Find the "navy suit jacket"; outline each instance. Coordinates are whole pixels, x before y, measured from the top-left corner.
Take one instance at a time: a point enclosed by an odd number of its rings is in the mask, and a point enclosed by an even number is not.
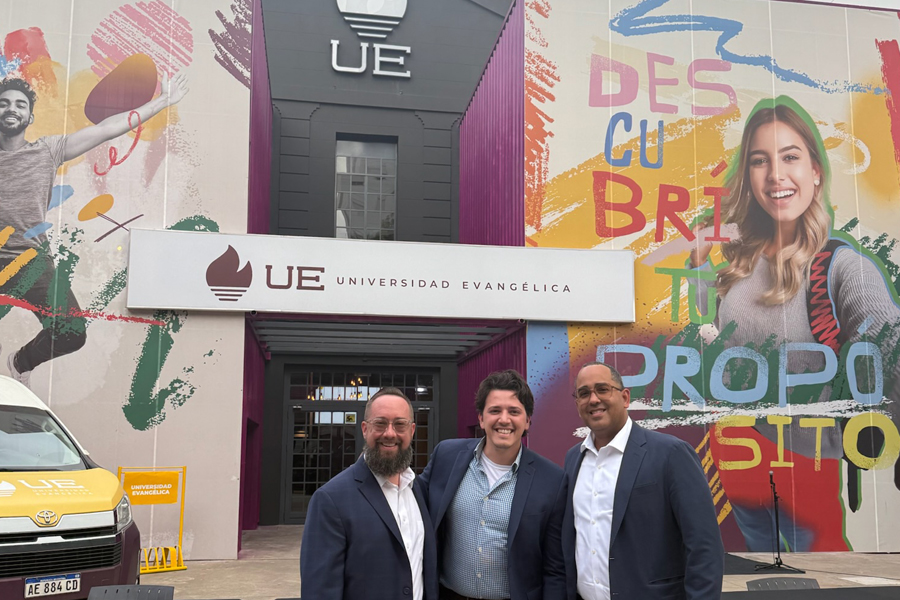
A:
[[[720,600],[724,566],[724,550],[709,486],[697,455],[689,444],[672,436],[647,430],[634,423],[623,457],[616,485],[611,527],[609,561],[610,592],[613,598],[649,600],[659,599]],[[562,536],[567,568],[569,599],[575,599],[577,594],[573,493],[584,455],[580,443],[566,452],[565,467],[569,489]]]
[[[356,463],[333,478],[314,493],[309,505],[303,533],[300,562],[301,572],[301,597],[305,600],[400,600],[412,597],[412,573],[399,529],[382,490],[361,456]],[[420,509],[425,532],[423,554],[423,600],[438,600],[438,582],[435,538],[418,478],[413,485],[413,491]]]
[[[566,584],[560,534],[563,512],[567,495],[565,477],[559,466],[527,448],[523,447],[510,514],[507,535],[508,574],[511,600],[565,599]],[[435,447],[430,461],[420,479],[424,484],[428,507],[438,538],[439,552],[442,547],[447,525],[444,518],[471,461],[480,439],[454,439],[442,442]]]

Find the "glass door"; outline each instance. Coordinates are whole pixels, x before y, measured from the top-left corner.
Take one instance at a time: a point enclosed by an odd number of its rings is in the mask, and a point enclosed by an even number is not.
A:
[[[413,438],[413,469],[418,475],[425,468],[437,435],[436,406],[437,373],[386,370],[347,370],[302,369],[286,374],[287,394],[284,417],[284,432],[283,523],[303,523],[309,502],[314,492],[333,477],[354,463],[366,447],[360,424],[364,418],[366,400],[380,388],[391,386],[401,389],[412,401],[416,431]]]

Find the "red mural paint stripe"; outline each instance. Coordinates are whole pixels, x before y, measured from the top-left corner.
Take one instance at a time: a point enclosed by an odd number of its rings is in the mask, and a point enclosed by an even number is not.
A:
[[[17,30],[12,32],[7,35],[4,41],[3,51],[4,55],[7,59],[18,58],[24,66],[40,58],[50,58],[50,54],[42,30],[36,27]]]
[[[100,77],[105,76],[126,58],[135,54],[146,54],[151,57],[155,64],[171,75],[191,64],[194,46],[192,30],[188,20],[159,0],[151,2],[139,2],[133,5],[124,5],[104,19],[93,33],[87,48],[88,57],[94,61],[93,71]]]
[[[26,301],[5,295],[0,295],[0,305],[8,305],[25,309],[49,317],[81,317],[90,319],[144,324],[160,326],[166,326],[165,322],[158,320],[139,317],[132,317],[120,315],[116,315],[93,311],[81,310],[74,310],[66,312],[54,311],[38,306]]]
[[[526,236],[525,240],[527,245],[537,247],[538,243],[530,237]]]
[[[542,230],[542,215],[549,169],[549,138],[553,138],[553,133],[549,126],[554,121],[539,106],[556,100],[551,90],[560,81],[556,64],[535,51],[526,48],[525,65],[525,90],[526,94],[525,129],[525,184],[526,208],[525,217],[526,225],[533,227],[537,231]],[[530,13],[526,12],[528,40],[542,48],[546,48],[548,44],[542,33],[540,25]],[[551,7],[548,0],[528,0],[527,8],[543,19],[549,18]]]
[[[221,11],[215,11],[216,16],[222,24],[224,31],[219,32],[209,29],[208,33],[216,49],[215,60],[238,81],[250,88],[251,34],[252,8],[250,0],[238,0],[230,5],[234,16],[233,21],[229,21]]]
[[[876,40],[876,44],[882,60],[882,77],[889,94],[885,98],[886,105],[890,116],[891,124],[891,135],[894,147],[895,160],[900,164],[900,47],[896,40],[882,41]]]
[[[721,161],[711,172],[710,174],[713,178],[718,176],[720,174],[727,168],[727,164],[725,161]]]

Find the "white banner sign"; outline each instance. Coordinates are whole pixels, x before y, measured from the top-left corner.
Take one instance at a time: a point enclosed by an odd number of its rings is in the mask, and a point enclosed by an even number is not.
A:
[[[630,250],[577,250],[374,241],[300,237],[226,234],[133,229],[131,235],[128,275],[127,306],[131,309],[181,309],[456,318],[482,318],[626,323],[635,320],[634,256]]]

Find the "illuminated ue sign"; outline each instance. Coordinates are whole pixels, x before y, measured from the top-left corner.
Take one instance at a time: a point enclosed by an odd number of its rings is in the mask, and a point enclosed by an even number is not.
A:
[[[374,51],[372,75],[410,78],[410,70],[401,70],[405,62],[405,55],[411,54],[411,47],[391,45],[379,43],[373,40],[385,40],[404,16],[407,8],[407,0],[336,0],[338,8],[345,20],[360,38],[360,57],[358,66],[343,66],[338,64],[339,40],[331,39],[332,68],[336,71],[347,73],[364,73],[368,68],[369,46]]]

